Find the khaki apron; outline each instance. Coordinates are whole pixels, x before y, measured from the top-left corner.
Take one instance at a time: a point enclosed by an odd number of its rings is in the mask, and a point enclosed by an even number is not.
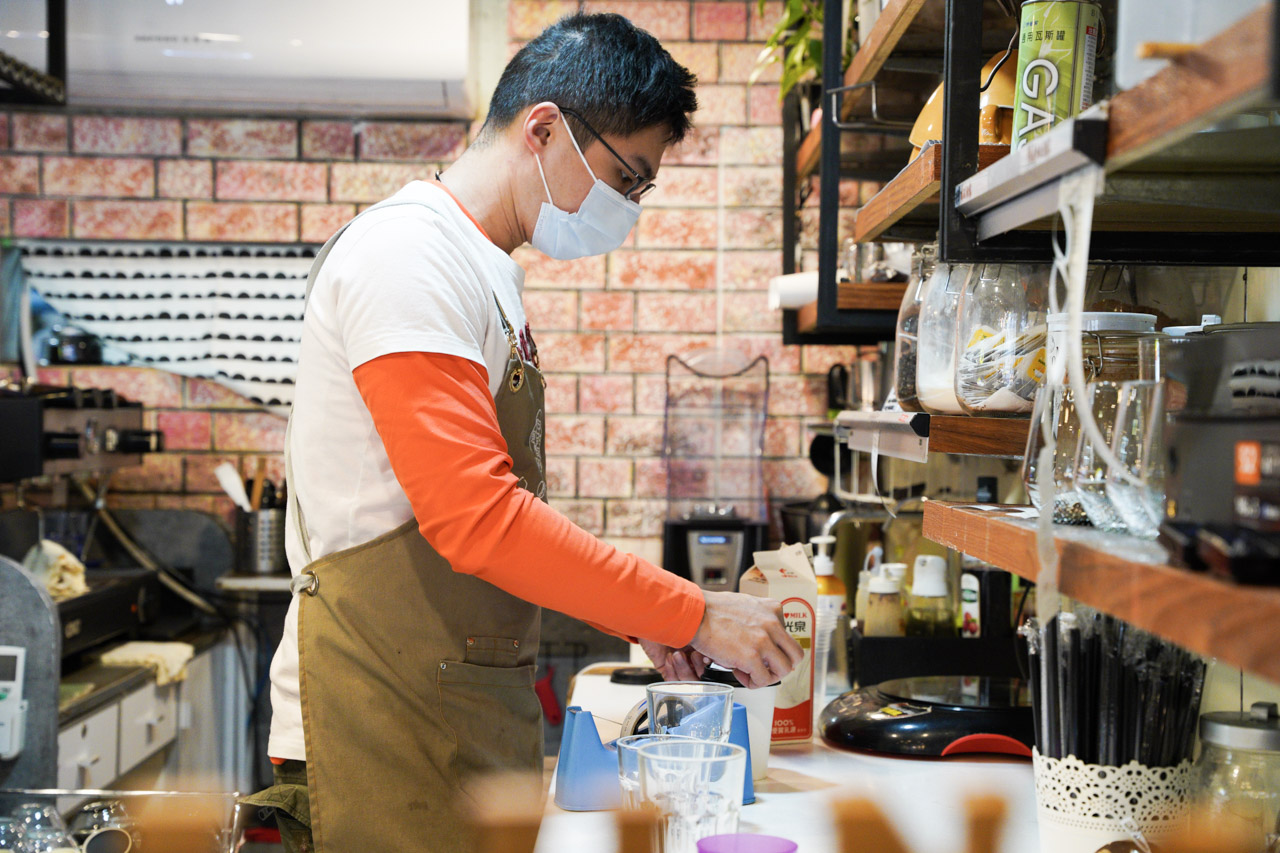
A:
[[[418,850],[449,853],[469,849],[466,828],[454,817],[472,777],[490,770],[542,771],[541,707],[534,690],[541,609],[472,576],[455,572],[420,534],[416,519],[366,543],[310,562],[291,586],[300,597],[298,619],[301,700],[305,735],[310,828],[317,853]],[[535,365],[521,361],[515,331],[498,305],[511,353],[496,403],[499,424],[521,486],[545,498],[544,382]],[[293,514],[309,562],[311,558],[305,522],[291,489]],[[339,232],[320,251],[308,277],[309,291]],[[286,478],[293,482],[286,448]]]

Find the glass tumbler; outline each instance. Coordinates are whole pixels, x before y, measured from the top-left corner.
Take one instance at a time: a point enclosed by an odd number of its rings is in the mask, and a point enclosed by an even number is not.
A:
[[[65,830],[55,828],[31,829],[25,833],[18,849],[27,853],[81,853],[80,847]]]
[[[641,807],[639,749],[646,745],[673,740],[694,740],[685,736],[665,734],[640,734],[618,738],[614,743],[618,755],[619,777],[622,793],[622,804],[624,809],[634,809]]]
[[[699,840],[712,836],[737,832],[742,799],[747,750],[734,744],[702,740],[672,740],[640,747],[639,754],[642,805],[659,813],[663,853],[697,853],[696,846]]]
[[[1139,482],[1135,483],[1113,468],[1108,472],[1105,487],[1106,496],[1131,533],[1146,538],[1157,538],[1165,507],[1165,486],[1164,401],[1165,387],[1163,383],[1130,381],[1121,384],[1111,449],[1128,474]]]
[[[1120,532],[1127,530],[1127,526],[1107,495],[1106,488],[1109,466],[1082,430],[1078,440],[1075,460],[1073,485],[1076,496],[1092,524],[1101,530]],[[1097,381],[1087,385],[1085,405],[1090,411],[1108,447],[1112,444],[1123,382]]]
[[[27,803],[19,806],[14,814],[15,819],[24,835],[47,830],[67,831],[67,827],[60,814],[51,806],[40,803]]]
[[[0,817],[0,850],[21,850],[21,844],[22,834],[15,818],[9,817]]]
[[[727,741],[729,737],[733,699],[733,689],[730,685],[701,682],[660,682],[647,686],[650,734],[674,734],[706,740]]]

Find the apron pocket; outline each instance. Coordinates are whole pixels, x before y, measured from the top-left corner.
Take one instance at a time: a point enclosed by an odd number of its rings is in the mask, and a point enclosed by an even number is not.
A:
[[[514,668],[518,661],[520,647],[518,641],[511,638],[475,636],[470,636],[466,638],[465,663],[478,665],[484,667]]]
[[[535,665],[499,667],[452,661],[441,661],[436,672],[443,719],[454,735],[455,745],[452,767],[461,788],[476,774],[496,771],[515,770],[541,773],[542,767],[542,721],[541,706],[534,691]]]

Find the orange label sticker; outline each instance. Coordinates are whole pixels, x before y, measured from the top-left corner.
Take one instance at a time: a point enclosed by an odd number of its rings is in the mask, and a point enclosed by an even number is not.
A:
[[[1261,484],[1261,443],[1256,441],[1241,441],[1236,443],[1235,452],[1235,480],[1237,485],[1246,486],[1256,486]]]

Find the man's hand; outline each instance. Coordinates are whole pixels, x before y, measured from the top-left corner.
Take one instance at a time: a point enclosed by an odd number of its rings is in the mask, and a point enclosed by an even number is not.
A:
[[[666,681],[698,681],[709,663],[707,658],[688,647],[678,650],[649,640],[641,639],[637,641]]]
[[[704,591],[705,609],[701,624],[691,644],[692,649],[721,665],[732,669],[740,682],[748,688],[757,688],[776,683],[803,660],[803,650],[787,632],[783,621],[781,603],[768,599],[736,593]]]

